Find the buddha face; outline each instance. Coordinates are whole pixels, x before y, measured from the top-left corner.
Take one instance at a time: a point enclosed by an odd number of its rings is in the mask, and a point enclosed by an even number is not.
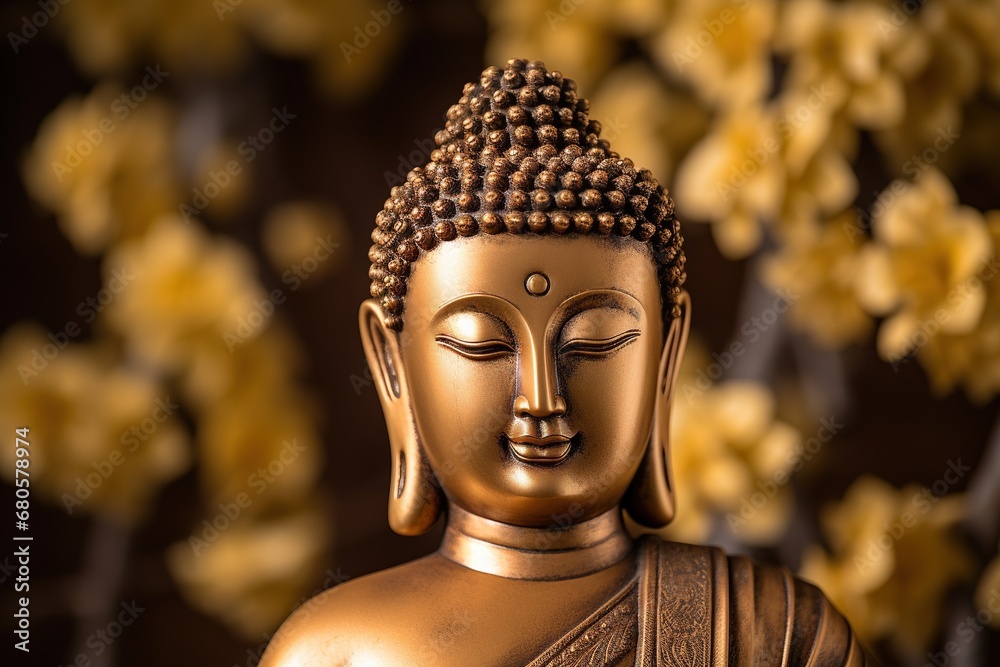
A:
[[[403,330],[399,335],[399,372],[405,382],[416,430],[429,463],[450,501],[473,514],[515,525],[546,527],[557,517],[571,516],[578,522],[599,515],[618,504],[638,468],[650,434],[663,338],[659,285],[648,246],[632,240],[595,236],[478,235],[443,243],[415,263],[408,281]]]

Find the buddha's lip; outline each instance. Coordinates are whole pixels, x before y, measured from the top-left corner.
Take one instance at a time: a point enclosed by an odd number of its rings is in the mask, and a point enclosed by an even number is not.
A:
[[[572,449],[573,443],[572,438],[562,435],[550,435],[543,438],[525,435],[514,438],[508,436],[508,441],[512,455],[518,460],[524,463],[547,465],[554,465],[562,462],[568,457]]]
[[[564,444],[570,441],[572,437],[560,434],[551,434],[544,437],[538,437],[530,435],[512,436],[508,436],[509,441],[514,444],[525,444],[543,447],[558,444]]]

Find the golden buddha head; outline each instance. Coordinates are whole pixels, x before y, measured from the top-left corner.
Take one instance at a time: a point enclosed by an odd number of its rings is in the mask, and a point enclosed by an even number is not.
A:
[[[651,174],[611,150],[573,82],[535,62],[511,60],[504,69],[489,67],[450,110],[428,165],[411,170],[404,185],[395,187],[376,220],[371,253],[372,297],[361,306],[360,323],[365,351],[387,420],[392,454],[389,518],[394,531],[416,535],[433,525],[446,499],[472,514],[508,524],[545,528],[557,515],[584,522],[621,504],[640,525],[664,526],[673,516],[666,450],[670,402],[689,322],[681,235],[671,199]]]

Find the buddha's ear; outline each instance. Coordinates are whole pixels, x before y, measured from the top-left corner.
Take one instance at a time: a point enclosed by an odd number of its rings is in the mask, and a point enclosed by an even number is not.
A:
[[[678,300],[679,315],[671,320],[660,359],[652,424],[649,442],[642,462],[623,500],[623,507],[638,524],[653,529],[665,527],[673,518],[676,511],[670,467],[670,413],[680,368],[690,328],[691,301],[688,293],[682,289]]]
[[[430,529],[440,515],[443,505],[443,497],[421,447],[407,385],[399,334],[388,328],[383,310],[377,301],[369,299],[362,303],[359,313],[359,326],[365,355],[382,407],[388,431],[391,453],[391,471],[388,515],[390,525],[395,532],[405,535],[419,535]]]
[[[691,300],[688,291],[681,289],[678,299],[679,315],[672,319],[666,338],[661,360],[660,376],[658,378],[658,385],[663,400],[667,401],[666,410],[666,415],[669,419],[669,410],[672,403],[689,335],[691,319]]]

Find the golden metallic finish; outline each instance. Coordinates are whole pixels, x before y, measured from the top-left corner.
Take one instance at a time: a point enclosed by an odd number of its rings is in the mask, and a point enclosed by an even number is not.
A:
[[[439,552],[448,559],[477,571],[513,579],[534,580],[555,580],[576,578],[601,571],[622,560],[632,549],[632,541],[622,527],[620,510],[613,509],[591,520],[540,536],[537,531],[528,530],[512,535],[509,526],[474,516],[452,505],[448,525]]]
[[[476,83],[467,84],[459,101],[447,111],[445,127],[437,135],[429,164],[411,169],[404,184],[393,188],[377,218],[370,251],[371,295],[382,304],[390,330],[402,329],[410,267],[422,253],[432,251],[439,243],[479,234],[587,234],[631,238],[650,244],[659,273],[666,318],[676,316],[676,304],[685,275],[682,241],[671,198],[651,174],[611,150],[609,142],[601,137],[601,124],[589,117],[589,101],[578,96],[575,83],[558,72],[548,72],[542,63],[511,60],[504,69],[488,67]]]
[[[303,605],[276,633],[261,663],[265,667],[460,665],[741,667],[811,665],[864,666],[871,663],[845,621],[815,587],[795,579],[785,568],[766,566],[708,547],[670,543],[648,536],[634,540],[623,527],[623,511],[642,526],[657,528],[671,521],[675,511],[669,464],[670,413],[692,313],[685,291],[680,235],[666,192],[608,148],[570,81],[538,64],[512,60],[504,70],[488,68],[451,111],[430,165],[417,169],[379,214],[371,253],[373,294],[358,313],[363,346],[385,416],[391,447],[388,522],[399,534],[422,534],[443,515],[447,523],[440,550],[426,557],[347,582]]]
[[[543,273],[533,273],[526,278],[525,287],[530,294],[537,296],[543,296],[549,291],[549,280]]]

